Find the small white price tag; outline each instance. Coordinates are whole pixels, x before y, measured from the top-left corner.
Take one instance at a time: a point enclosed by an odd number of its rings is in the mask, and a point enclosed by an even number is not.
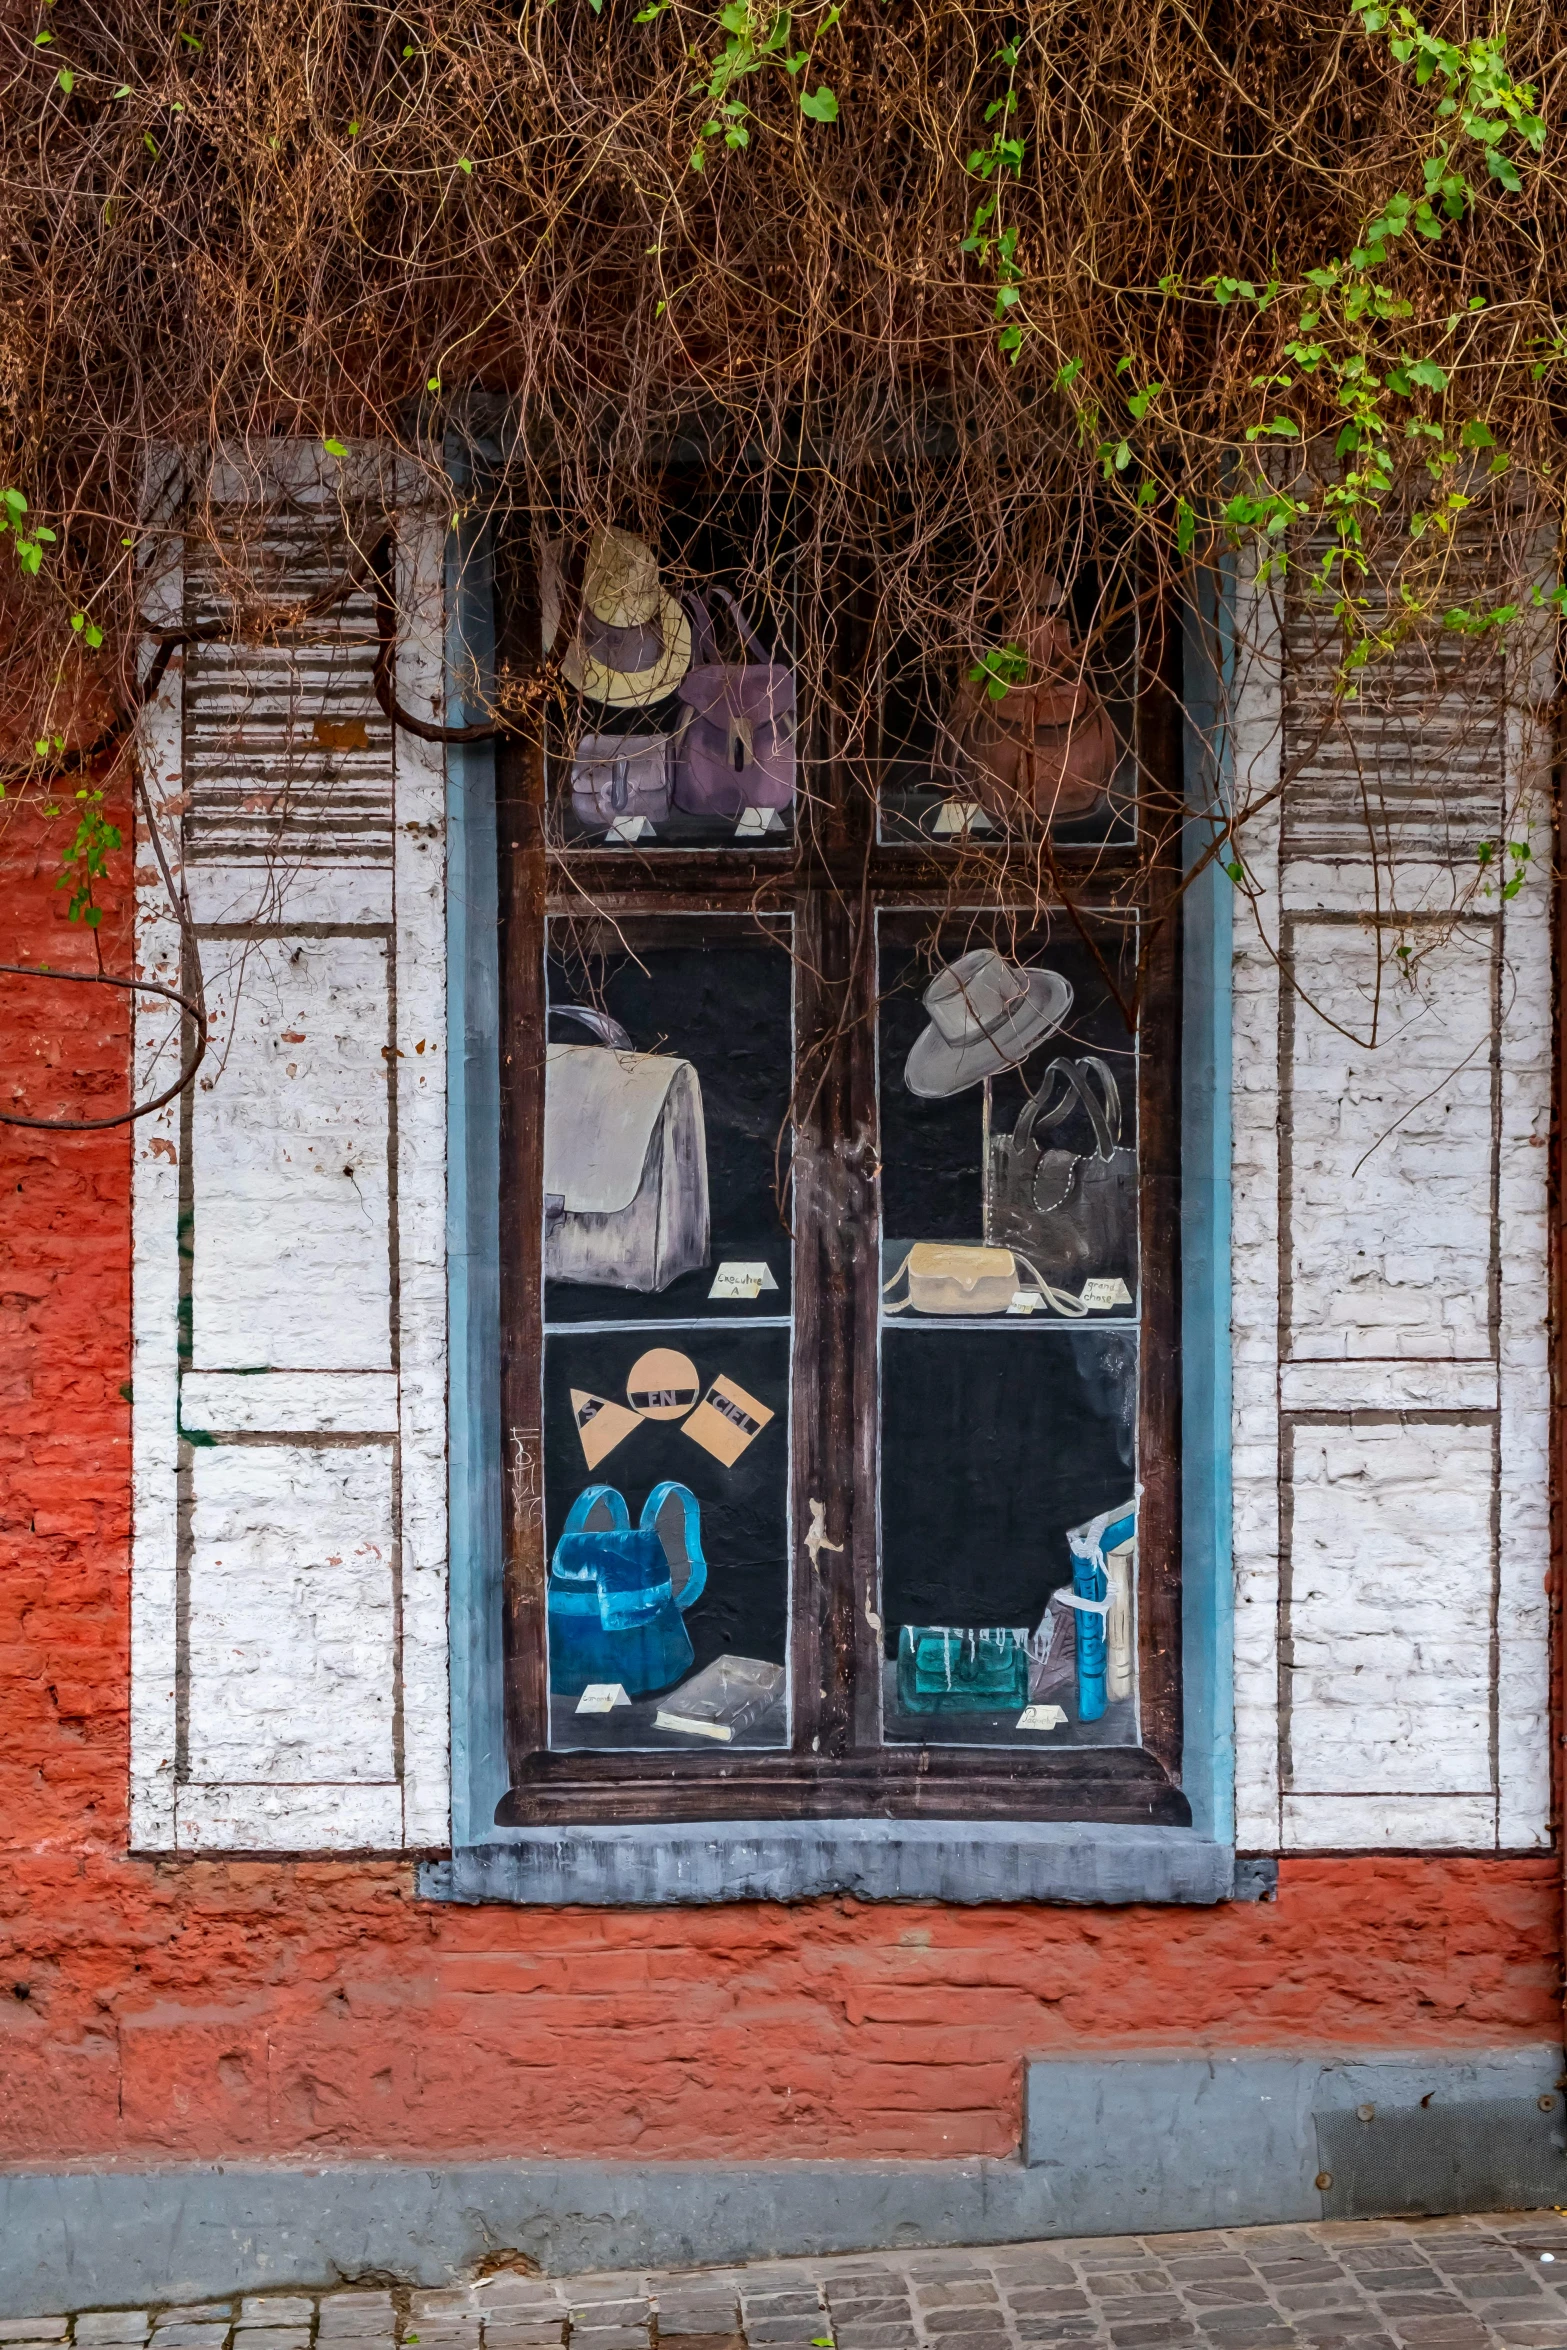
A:
[[[727,1260],[720,1263],[709,1293],[709,1300],[754,1300],[764,1291],[776,1291],[777,1283],[766,1263],[761,1261],[737,1261]]]
[[[992,832],[995,828],[978,802],[949,800],[936,811],[932,826],[933,836],[940,838],[950,838],[970,832]]]
[[[1123,1280],[1118,1277],[1095,1277],[1084,1283],[1079,1302],[1089,1310],[1106,1310],[1117,1306],[1132,1304],[1131,1294]]]
[[[585,1687],[575,1710],[577,1714],[607,1714],[617,1706],[630,1704],[630,1699],[622,1684],[590,1684]]]
[[[1021,1713],[1015,1726],[1018,1730],[1037,1731],[1053,1730],[1066,1724],[1067,1716],[1061,1707],[1050,1704],[1030,1704]]]
[[[1019,1290],[1014,1293],[1007,1310],[1010,1315],[1031,1315],[1043,1304],[1040,1292],[1032,1290]]]

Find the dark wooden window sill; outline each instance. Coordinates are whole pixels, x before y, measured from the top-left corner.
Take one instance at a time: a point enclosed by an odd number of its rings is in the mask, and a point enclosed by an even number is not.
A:
[[[1025,1774],[1010,1748],[992,1754],[890,1748],[836,1760],[783,1753],[749,1753],[719,1762],[705,1755],[638,1756],[634,1776],[619,1754],[539,1753],[529,1758],[495,1813],[497,1826],[554,1826],[562,1822],[607,1824],[735,1818],[822,1819],[851,1815],[892,1820],[935,1819],[1074,1821],[1188,1827],[1190,1804],[1153,1756],[1140,1749],[1089,1749],[1032,1758]]]

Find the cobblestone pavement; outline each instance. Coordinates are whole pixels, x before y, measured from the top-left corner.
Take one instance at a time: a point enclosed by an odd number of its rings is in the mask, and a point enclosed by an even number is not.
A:
[[[628,2272],[547,2279],[505,2268],[475,2284],[439,2291],[362,2289],[272,2294],[145,2310],[97,2310],[0,2321],[0,2350],[60,2350],[66,2343],[109,2350],[517,2350],[923,2350],[1047,2350],[1090,2342],[1105,2350],[1157,2350],[1186,2343],[1204,2350],[1567,2350],[1567,2218],[1553,2211],[1408,2222],[1346,2222],[1136,2238],[1074,2239],[995,2247],[793,2260],[696,2271]]]

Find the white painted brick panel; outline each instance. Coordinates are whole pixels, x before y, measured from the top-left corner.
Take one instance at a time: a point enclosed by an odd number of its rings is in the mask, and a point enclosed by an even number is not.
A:
[[[195,1851],[345,1851],[440,1845],[448,1835],[446,1529],[444,762],[440,749],[391,732],[368,696],[374,617],[365,595],[270,647],[202,651],[187,674],[178,656],[143,727],[143,747],[177,855],[185,857],[214,1023],[185,1166],[177,1116],[142,1134],[136,1203],[137,1535],[133,1588],[133,1808],[138,1842]],[[398,515],[400,696],[436,718],[443,712],[442,518],[423,509],[417,476],[367,449],[338,464],[303,443],[215,465],[205,485],[216,508],[241,495],[251,522],[275,492],[263,533],[279,597],[338,575],[322,526],[343,529],[339,499]],[[211,573],[160,583],[159,619],[221,607],[224,585]],[[179,1372],[180,1188],[188,1191],[193,1361]],[[368,740],[344,753],[315,736],[318,715],[361,719]],[[153,878],[141,872],[146,952],[168,955]],[[192,1431],[181,1516],[177,1436]]]
[[[190,1585],[190,1772],[193,1780],[286,1782],[384,1780],[394,1777],[395,1542],[391,1446],[220,1444],[196,1448],[193,1466]]]
[[[179,1848],[186,1852],[306,1853],[315,1852],[355,1853],[396,1851],[403,1841],[401,1788],[394,1781],[379,1785],[186,1785],[179,1790]]]
[[[1280,1398],[1285,1412],[1370,1409],[1416,1411],[1495,1412],[1499,1396],[1498,1367],[1494,1361],[1445,1362],[1341,1358],[1330,1360],[1287,1361],[1280,1366]]]
[[[204,947],[217,1065],[209,1088],[194,1101],[193,1348],[197,1368],[373,1369],[391,1365],[387,1050],[390,1030],[388,942],[378,938],[283,936]]]
[[[316,926],[341,925],[390,926],[394,916],[392,874],[388,867],[289,868],[283,872],[253,864],[237,868],[210,865],[192,866],[189,876],[193,916],[198,925],[282,923],[299,932]]]
[[[185,1429],[216,1433],[343,1433],[392,1435],[397,1428],[397,1376],[390,1372],[295,1372],[186,1372],[181,1385],[181,1416]]]
[[[1490,1661],[1493,1584],[1491,1429],[1444,1422],[1352,1428],[1301,1426],[1293,1437],[1291,1588],[1286,1612],[1289,1791],[1340,1794],[1489,1794],[1492,1786]]]
[[[1300,996],[1293,1009],[1289,1351],[1294,1358],[1402,1356],[1420,1360],[1489,1357],[1493,1120],[1492,1027],[1494,925],[1466,923],[1454,939],[1431,950],[1414,985],[1385,970],[1378,985],[1376,940],[1357,928],[1300,921],[1295,926],[1294,970]]]
[[[1496,1805],[1494,1797],[1418,1795],[1327,1796],[1287,1794],[1283,1807],[1283,1839],[1286,1850],[1353,1851],[1488,1850],[1496,1843]]]
[[[1237,921],[1234,978],[1234,1535],[1238,1842],[1303,1850],[1528,1848],[1548,1835],[1547,1151],[1552,1019],[1546,758],[1553,676],[1546,632],[1514,632],[1505,658],[1462,668],[1447,643],[1400,652],[1349,715],[1362,766],[1303,724],[1331,691],[1331,650],[1312,656],[1297,602],[1282,655],[1271,601],[1240,598],[1241,676],[1234,735],[1242,799],[1287,774],[1283,806],[1246,837],[1261,919]],[[1520,898],[1459,905],[1479,837],[1533,828],[1537,862]],[[1375,927],[1395,904],[1425,956],[1417,990],[1384,979],[1376,1050],[1366,1041],[1375,992]],[[1295,998],[1277,988],[1272,950],[1293,959]],[[1360,789],[1372,801],[1380,854],[1372,861]]]

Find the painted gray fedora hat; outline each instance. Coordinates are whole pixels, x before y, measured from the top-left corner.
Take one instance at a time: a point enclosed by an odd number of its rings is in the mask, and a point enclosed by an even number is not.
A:
[[[1040,967],[1014,968],[992,949],[979,949],[965,955],[935,975],[922,1000],[931,1020],[910,1051],[904,1076],[909,1091],[923,1098],[946,1098],[1020,1063],[1063,1023],[1073,1003],[1073,988],[1060,974]]]

